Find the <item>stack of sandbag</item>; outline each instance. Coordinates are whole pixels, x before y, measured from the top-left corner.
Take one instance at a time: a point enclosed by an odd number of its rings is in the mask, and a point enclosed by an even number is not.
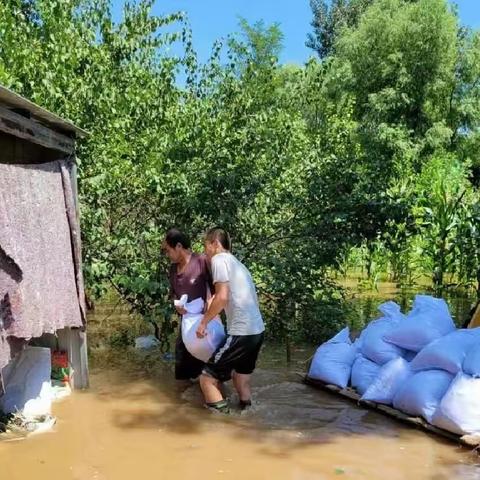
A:
[[[360,394],[364,394],[373,381],[377,378],[382,366],[392,360],[396,359],[405,355],[405,350],[385,341],[383,338],[385,334],[397,328],[404,317],[400,310],[400,306],[392,301],[384,303],[377,308],[383,315],[382,317],[369,323],[356,341],[358,353],[352,368],[351,380],[351,384]]]
[[[443,300],[419,294],[415,299],[411,312],[397,327],[384,335],[383,339],[406,351],[404,358],[392,361],[385,365],[379,373],[378,377],[364,394],[362,399],[391,405],[395,408],[413,416],[421,416],[431,422],[443,397],[449,388],[454,376],[461,368],[465,353],[475,340],[475,333],[456,330],[446,304]]]
[[[452,381],[455,367],[459,362],[452,359],[450,364],[446,356],[442,361],[440,355],[434,356],[439,348],[429,349],[430,345],[440,342],[440,351],[446,335],[456,329],[446,304],[443,300],[423,295],[417,295],[411,311],[405,319],[383,335],[383,340],[402,350],[402,354],[386,363],[379,372],[377,377],[363,395],[361,399],[390,405],[411,415],[422,416],[430,421],[441,399]],[[447,338],[447,345],[451,345]]]
[[[475,343],[480,341],[480,331],[460,329],[452,332],[435,340],[423,348],[411,362],[412,377],[408,379],[396,395],[393,402],[393,407],[415,416],[421,416],[431,423],[434,415],[442,399],[446,393],[456,374],[462,370],[462,366],[467,352]]]
[[[413,416],[420,416],[429,422],[456,433],[461,433],[459,429],[452,429],[450,423],[445,419],[446,415],[440,413],[439,409],[441,404],[454,383],[453,382],[456,375],[462,375],[462,370],[467,354],[474,345],[480,343],[480,329],[461,329],[453,331],[442,337],[438,338],[425,346],[410,363],[411,375],[398,390],[393,400],[393,407]]]
[[[328,384],[332,384],[344,389],[348,384],[351,373],[352,365],[355,359],[357,351],[357,347],[350,341],[349,328],[347,327],[317,349],[312,360],[309,371],[308,376],[313,379],[320,380]]]
[[[379,307],[383,317],[370,323],[352,345],[347,327],[328,342],[318,348],[308,376],[345,388],[350,376],[350,383],[362,396],[362,400],[386,404],[413,416],[420,416],[434,425],[457,434],[480,434],[480,329],[456,329],[445,301],[425,295],[417,295],[410,313],[405,317],[400,311],[400,307],[393,302],[387,302]]]
[[[416,298],[411,312],[397,328],[385,334],[383,339],[411,352],[418,352],[410,362],[405,361],[408,356],[390,362],[383,366],[375,380],[361,398],[387,404],[412,416],[420,416],[434,425],[458,434],[476,434],[480,432],[480,408],[477,400],[480,394],[480,379],[475,378],[480,375],[480,329],[455,329],[445,301],[419,294]]]

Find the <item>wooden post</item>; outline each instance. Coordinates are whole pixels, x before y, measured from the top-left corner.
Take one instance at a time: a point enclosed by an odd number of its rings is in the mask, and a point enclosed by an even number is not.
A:
[[[87,335],[85,330],[73,328],[66,328],[58,331],[59,344],[60,348],[68,351],[69,360],[74,371],[73,378],[73,388],[78,389],[88,388],[89,384],[88,354],[87,351]],[[76,169],[76,162],[74,162],[71,171],[70,178],[75,205],[75,213],[79,225],[79,214],[78,191]]]

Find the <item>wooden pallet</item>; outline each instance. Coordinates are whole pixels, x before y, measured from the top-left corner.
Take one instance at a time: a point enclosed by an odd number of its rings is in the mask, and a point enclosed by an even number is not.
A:
[[[467,435],[461,436],[434,426],[430,424],[420,417],[412,417],[404,413],[389,406],[368,401],[363,401],[356,391],[350,388],[342,389],[337,386],[328,384],[318,380],[313,379],[305,375],[303,378],[304,383],[318,389],[326,391],[354,402],[358,405],[378,412],[394,419],[429,432],[459,444],[469,447],[474,447],[476,448],[480,446],[480,435]]]

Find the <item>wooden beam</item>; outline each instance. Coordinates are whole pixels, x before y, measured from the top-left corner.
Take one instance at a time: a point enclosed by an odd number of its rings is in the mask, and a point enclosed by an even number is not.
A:
[[[47,148],[56,150],[68,154],[73,154],[75,147],[75,140],[65,135],[59,133],[31,119],[26,118],[19,114],[0,106],[0,130],[6,133],[32,142]]]
[[[76,138],[81,138],[87,136],[88,132],[78,127],[71,122],[53,113],[10,90],[0,84],[0,103],[10,109],[20,109],[29,113],[30,116],[40,121],[41,123],[51,127],[56,131],[63,133],[67,132],[74,134]]]
[[[438,428],[419,417],[413,417],[406,414],[389,406],[368,401],[363,401],[358,393],[350,388],[342,389],[337,386],[325,383],[319,380],[313,379],[307,376],[302,376],[304,383],[318,389],[321,389],[354,402],[359,406],[367,408],[383,414],[389,417],[417,428],[419,428],[465,446],[472,447],[478,447],[480,443],[480,436],[476,435],[467,435],[461,436],[451,432]]]

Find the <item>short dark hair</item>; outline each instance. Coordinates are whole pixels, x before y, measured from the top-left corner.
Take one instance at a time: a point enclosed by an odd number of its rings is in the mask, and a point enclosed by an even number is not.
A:
[[[186,249],[190,249],[191,245],[190,238],[183,232],[176,228],[170,228],[166,234],[165,241],[171,248],[175,248],[180,243],[182,247]]]
[[[231,249],[231,242],[230,235],[222,227],[216,227],[209,230],[206,235],[206,241],[212,242],[218,240],[224,249],[230,251]]]

